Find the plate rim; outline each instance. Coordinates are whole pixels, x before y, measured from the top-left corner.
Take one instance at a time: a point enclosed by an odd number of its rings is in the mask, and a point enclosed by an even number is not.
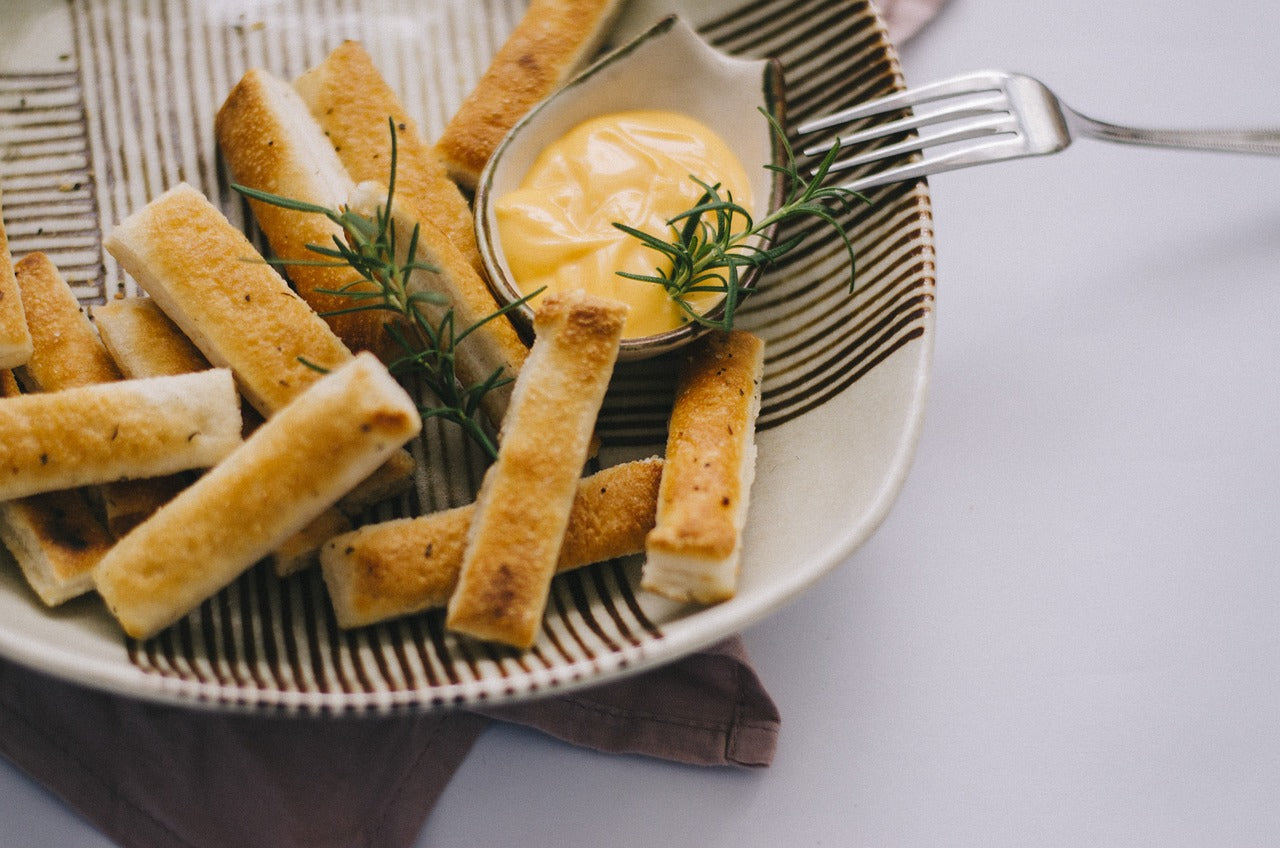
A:
[[[924,331],[916,341],[908,408],[913,412],[894,443],[892,473],[882,478],[870,504],[843,533],[833,534],[808,561],[764,592],[702,608],[662,624],[659,637],[588,658],[497,680],[479,679],[435,686],[373,691],[301,691],[278,687],[272,689],[185,678],[147,671],[128,661],[125,637],[118,644],[122,661],[109,664],[66,645],[54,644],[8,627],[0,627],[0,655],[41,673],[114,694],[173,706],[232,713],[281,713],[301,715],[381,715],[391,712],[420,712],[482,704],[489,706],[572,692],[650,670],[707,647],[749,627],[795,599],[850,558],[886,519],[910,471],[923,427],[935,344],[935,309],[931,306],[921,318]],[[932,227],[932,206],[927,181],[919,179],[906,193],[916,205],[918,218],[928,225],[919,237],[932,258],[936,250]],[[896,87],[901,87],[900,60],[877,7],[867,3]],[[936,288],[936,265],[930,261],[927,281]]]

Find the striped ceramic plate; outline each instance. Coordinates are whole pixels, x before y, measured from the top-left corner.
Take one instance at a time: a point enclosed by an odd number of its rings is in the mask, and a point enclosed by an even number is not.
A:
[[[906,472],[919,426],[932,346],[934,266],[929,199],[923,183],[881,189],[846,222],[858,252],[857,290],[848,295],[846,259],[839,241],[824,231],[770,273],[739,319],[768,342],[758,462],[739,596],[707,609],[666,602],[637,589],[638,562],[608,562],[556,578],[540,640],[523,654],[455,637],[430,613],[345,633],[336,626],[321,579],[312,572],[282,580],[258,566],[159,637],[142,643],[124,639],[96,598],[85,597],[50,613],[39,605],[8,558],[0,553],[0,654],[87,685],[173,702],[259,709],[335,711],[423,708],[518,698],[600,681],[675,658],[740,629],[820,579],[869,535],[886,513]],[[49,253],[86,303],[137,292],[101,249],[103,232],[179,180],[197,184],[239,224],[245,209],[229,192],[213,143],[212,115],[240,74],[256,65],[290,77],[318,62],[343,38],[361,39],[430,136],[437,135],[524,8],[517,0],[283,0],[268,4],[175,0],[24,0],[9,12],[0,43],[0,185],[12,251]],[[732,53],[779,57],[784,68],[788,117],[794,123],[900,86],[898,60],[867,0],[767,0],[672,3],[635,0],[618,23],[618,37],[679,10],[713,42]],[[661,361],[620,367],[601,416],[602,464],[661,451],[671,390],[670,368]],[[478,456],[441,424],[430,427],[412,447],[424,472],[410,495],[384,509],[384,516],[434,510],[470,501],[483,469]]]

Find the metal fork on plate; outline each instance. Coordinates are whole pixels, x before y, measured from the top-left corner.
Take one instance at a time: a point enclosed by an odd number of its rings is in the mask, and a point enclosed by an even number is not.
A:
[[[1140,129],[1097,121],[1072,110],[1039,81],[1028,76],[1002,71],[981,71],[902,91],[800,125],[797,130],[800,136],[922,105],[930,109],[838,136],[842,148],[913,133],[910,137],[851,157],[836,160],[830,172],[855,169],[917,152],[941,148],[937,153],[859,177],[844,186],[855,191],[989,162],[1054,153],[1067,147],[1075,135],[1131,144],[1200,150],[1280,155],[1280,129],[1236,130],[1232,131]],[[824,155],[835,144],[833,140],[803,149],[807,156]]]

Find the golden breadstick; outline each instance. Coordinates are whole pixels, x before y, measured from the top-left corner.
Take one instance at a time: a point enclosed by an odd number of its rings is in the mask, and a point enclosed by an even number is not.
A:
[[[215,130],[217,140],[233,180],[250,188],[336,210],[347,202],[353,183],[304,102],[290,84],[260,70],[251,70],[238,82],[216,115]],[[326,314],[352,306],[349,298],[324,292],[342,289],[355,279],[349,268],[291,265],[286,270],[302,298],[316,310],[352,350],[378,350],[385,342],[384,315],[377,312],[360,312],[337,315]],[[342,229],[322,215],[290,210],[253,200],[249,202],[259,226],[277,256],[285,260],[315,261],[318,257],[307,245],[333,246],[334,237],[343,238]]]
[[[346,629],[445,605],[456,587],[474,504],[461,507],[412,518],[396,519],[366,526],[330,539],[321,551],[321,565],[338,623]],[[556,567],[557,573],[642,551],[646,533],[653,527],[662,459],[652,458],[609,467],[579,482]]]
[[[239,405],[230,371],[215,369],[195,374],[117,382],[0,399],[0,501],[37,493],[140,477],[152,477],[215,464],[241,443]]]
[[[91,569],[111,545],[113,541],[79,490],[67,490],[0,502],[0,541],[10,552],[31,587],[46,605],[55,606],[92,589]],[[21,393],[16,380],[9,370],[0,369],[0,398],[15,397]]]
[[[329,369],[349,360],[352,354],[325,323],[260,256],[249,241],[197,190],[183,183],[166,192],[115,227],[106,240],[106,248],[214,365],[231,368],[246,399],[265,416],[270,416],[319,379],[322,373],[306,363]]]
[[[92,570],[114,543],[114,538],[97,519],[81,490],[73,489],[46,493],[0,503],[0,539],[13,556],[27,581],[43,603],[52,607],[92,590]]]
[[[32,253],[16,264],[15,273],[32,336],[33,352],[27,365],[16,373],[27,391],[53,391],[114,381],[122,378],[122,374],[103,346],[97,332],[57,268],[43,253]]]
[[[647,540],[641,587],[677,600],[710,603],[731,598],[736,591],[742,530],[745,521],[756,456],[754,429],[760,403],[760,384],[763,361],[763,341],[747,332],[711,333],[694,343],[682,370],[670,423],[656,525]]]
[[[476,241],[474,219],[468,202],[451,178],[429,144],[424,142],[415,123],[359,41],[344,41],[325,60],[296,79],[293,84],[334,147],[341,162],[355,183],[370,181],[388,186],[390,177],[390,123],[394,123],[397,134],[395,197],[415,207],[417,215],[443,232],[478,275],[485,272]]]
[[[497,52],[475,89],[466,97],[435,146],[452,177],[467,189],[474,189],[483,168],[503,137],[533,106],[557,90],[595,52],[619,5],[618,0],[532,0],[520,22]]]
[[[91,313],[102,341],[115,363],[126,377],[134,378],[183,374],[207,369],[212,366],[199,350],[162,311],[153,299],[142,297],[115,300],[91,307]]]
[[[527,649],[537,634],[594,426],[617,356],[627,306],[578,291],[544,296],[534,319],[536,341],[519,377],[500,433],[498,458],[486,473],[479,492],[456,590],[449,601],[446,626],[457,631]]]
[[[146,638],[173,623],[315,519],[419,431],[421,423],[415,404],[372,354],[363,353],[321,379],[254,432],[242,446],[119,542],[96,567],[94,574],[97,588],[130,637]]]

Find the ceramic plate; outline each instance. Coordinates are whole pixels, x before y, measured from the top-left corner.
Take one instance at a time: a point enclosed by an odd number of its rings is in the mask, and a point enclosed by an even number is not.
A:
[[[847,293],[847,260],[838,240],[818,227],[806,248],[772,270],[740,314],[740,325],[765,337],[768,352],[759,430],[759,461],[746,537],[740,593],[730,602],[707,608],[668,602],[638,589],[638,557],[601,564],[556,578],[539,641],[523,654],[460,638],[446,631],[438,611],[349,632],[337,629],[318,573],[279,580],[259,565],[159,637],[143,642],[126,639],[96,598],[85,597],[52,611],[42,608],[7,555],[0,553],[0,655],[73,681],[150,699],[195,705],[294,712],[424,709],[517,699],[599,682],[674,659],[742,629],[809,587],[857,548],[883,519],[907,473],[921,421],[933,339],[934,256],[927,188],[919,182],[880,189],[846,222],[858,252],[856,292]],[[212,141],[212,115],[241,73],[257,65],[289,78],[317,63],[343,38],[361,39],[429,136],[436,136],[525,8],[514,0],[20,0],[6,4],[6,26],[0,36],[0,184],[12,253],[47,252],[86,304],[138,292],[100,248],[104,231],[172,184],[185,180],[201,188],[240,225],[246,211],[229,190]],[[733,54],[777,57],[783,65],[790,125],[901,86],[897,57],[873,8],[863,1],[779,0],[700,2],[631,2],[615,28],[619,42],[671,10],[681,13],[708,39]],[[662,359],[620,366],[599,421],[602,465],[661,452],[671,390],[672,362]],[[411,493],[373,518],[430,511],[471,501],[483,468],[477,455],[440,424],[412,445],[424,471]]]

